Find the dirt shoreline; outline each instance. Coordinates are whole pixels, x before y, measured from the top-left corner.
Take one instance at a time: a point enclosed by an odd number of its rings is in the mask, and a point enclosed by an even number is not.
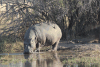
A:
[[[68,54],[72,54],[73,53],[78,55],[76,56],[88,56],[95,57],[100,56],[100,43],[86,43],[84,44],[71,42],[70,43],[67,41],[61,41],[59,44],[58,48],[58,52],[66,52],[67,53],[68,51]]]
[[[59,44],[58,49],[64,48],[75,49],[80,49],[84,51],[85,50],[100,50],[100,44],[98,39],[95,39],[95,37],[89,37],[85,38],[73,39],[69,41],[65,40],[66,41],[62,40],[61,40]]]

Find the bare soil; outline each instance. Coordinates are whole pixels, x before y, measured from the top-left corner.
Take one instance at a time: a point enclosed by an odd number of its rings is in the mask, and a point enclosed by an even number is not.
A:
[[[66,52],[67,53],[68,51],[69,55],[71,53],[75,53],[79,56],[93,56],[91,57],[96,56],[100,56],[100,42],[99,44],[97,39],[86,39],[88,38],[84,39],[86,38],[77,40],[78,41],[77,44],[75,40],[69,41],[62,41],[59,43],[58,50],[60,52]],[[69,54],[69,52],[70,52],[70,53]]]

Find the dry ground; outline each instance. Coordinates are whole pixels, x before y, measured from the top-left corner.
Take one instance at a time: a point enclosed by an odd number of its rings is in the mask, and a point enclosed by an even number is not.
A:
[[[59,43],[58,50],[60,52],[66,52],[67,53],[68,51],[69,55],[71,53],[77,54],[79,56],[92,56],[92,57],[96,56],[100,56],[100,43],[97,43],[98,40],[94,39],[82,38],[84,39],[81,39],[77,40],[81,42],[75,43],[75,40],[69,41],[62,41]],[[94,44],[94,42],[95,42],[95,43]],[[70,53],[69,54],[69,52],[70,52]]]

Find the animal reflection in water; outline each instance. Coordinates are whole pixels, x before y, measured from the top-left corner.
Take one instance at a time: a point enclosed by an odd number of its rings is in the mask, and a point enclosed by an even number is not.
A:
[[[57,53],[44,53],[46,54],[42,53],[44,54],[40,53],[38,54],[34,54],[24,55],[25,59],[29,59],[30,61],[27,60],[25,63],[25,67],[63,67],[63,65],[58,57]]]

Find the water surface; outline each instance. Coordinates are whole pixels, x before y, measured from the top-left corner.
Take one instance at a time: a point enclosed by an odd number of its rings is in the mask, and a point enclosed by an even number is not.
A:
[[[76,61],[72,60],[73,61],[75,61],[71,63],[70,60],[71,59],[73,59],[77,57],[77,53],[63,52],[42,52],[38,53],[39,52],[31,54],[16,53],[9,53],[11,54],[6,53],[0,54],[0,67],[100,67],[98,65],[100,64],[95,64],[91,63],[85,64],[84,62],[80,62],[76,63],[77,60],[74,60]]]

